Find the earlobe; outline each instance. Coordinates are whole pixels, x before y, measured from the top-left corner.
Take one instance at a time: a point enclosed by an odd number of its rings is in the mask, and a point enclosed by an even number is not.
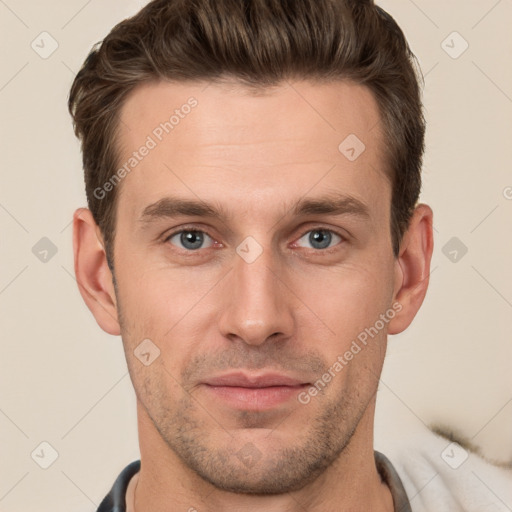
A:
[[[74,267],[79,290],[86,304],[94,316],[100,327],[106,332],[113,335],[119,335],[120,331],[114,286],[111,272],[108,266],[99,228],[95,222],[91,212],[85,208],[81,208],[75,211],[73,219],[73,233]]]
[[[416,207],[410,222],[408,230],[404,235],[400,249],[400,253],[395,263],[395,290],[393,302],[400,304],[401,310],[389,324],[388,329],[388,334],[397,334],[405,330],[411,323],[422,304],[428,288],[431,260],[433,249],[433,213],[429,205],[421,204]]]

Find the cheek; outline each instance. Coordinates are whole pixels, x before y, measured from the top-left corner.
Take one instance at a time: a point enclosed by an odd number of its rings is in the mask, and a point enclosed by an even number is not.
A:
[[[350,401],[354,403],[367,402],[376,390],[386,348],[387,322],[383,321],[381,316],[390,310],[390,298],[392,291],[392,273],[381,268],[362,266],[345,267],[334,270],[330,270],[328,279],[316,279],[317,283],[322,286],[314,287],[303,285],[302,293],[310,307],[328,328],[323,330],[328,338],[317,345],[335,376],[332,380],[330,395],[336,401],[347,392],[352,393]]]
[[[142,323],[153,330],[159,331],[166,328],[163,333],[184,317],[187,313],[201,298],[207,292],[211,279],[207,276],[189,269],[178,270],[155,265],[150,265],[142,259],[137,267],[132,264],[119,273],[118,288],[122,301],[123,309],[131,313],[133,320],[137,319],[138,324]]]
[[[360,332],[374,323],[390,306],[389,302],[393,288],[392,266],[361,264],[354,265],[344,265],[337,268],[323,269],[308,273],[302,273],[300,280],[296,280],[295,284],[298,295],[303,298],[304,304],[320,318],[330,330],[335,343],[342,343],[352,339]]]
[[[160,351],[159,359],[173,375],[179,374],[179,370],[185,362],[197,352],[197,342],[207,338],[204,334],[205,326],[214,326],[216,302],[212,301],[215,295],[211,292],[219,278],[214,272],[203,273],[188,269],[173,270],[155,266],[143,267],[144,262],[140,261],[140,266],[132,265],[119,273],[118,282],[119,303],[122,316],[122,335],[127,357],[133,359],[136,348],[145,339],[152,340]]]

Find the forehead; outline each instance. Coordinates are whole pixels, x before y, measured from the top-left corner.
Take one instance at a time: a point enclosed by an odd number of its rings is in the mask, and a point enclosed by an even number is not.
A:
[[[269,206],[284,196],[300,196],[315,191],[351,188],[354,196],[374,195],[377,189],[389,186],[384,163],[382,130],[378,106],[373,94],[365,87],[344,81],[321,83],[294,81],[256,92],[236,83],[217,84],[200,82],[176,83],[162,82],[145,84],[136,88],[128,98],[121,111],[118,143],[120,163],[128,171],[120,186],[120,202],[125,203],[126,212],[136,217],[149,204],[169,193],[200,198],[215,196],[215,200],[245,197],[247,209],[252,201]],[[389,190],[379,198],[367,197],[367,201],[389,200]]]
[[[171,122],[173,138],[178,139],[191,129],[203,128],[203,132],[193,134],[207,136],[212,141],[234,143],[245,140],[249,137],[251,142],[258,142],[253,138],[258,134],[264,137],[273,132],[289,131],[298,136],[315,132],[322,138],[328,130],[341,136],[349,130],[370,142],[370,138],[379,136],[381,129],[377,103],[372,92],[364,86],[348,81],[330,81],[332,82],[291,81],[283,82],[276,86],[264,88],[250,88],[233,81],[219,83],[197,82],[150,82],[137,86],[128,97],[121,111],[120,135],[122,142],[132,147],[139,143],[133,138],[139,136],[137,130],[152,134],[162,123]],[[177,128],[189,113],[195,114],[185,123],[189,130]],[[198,107],[188,108],[188,103],[194,103]],[[249,127],[247,122],[258,120]]]

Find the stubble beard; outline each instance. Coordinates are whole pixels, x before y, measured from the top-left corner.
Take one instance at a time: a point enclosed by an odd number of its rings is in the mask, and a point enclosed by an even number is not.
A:
[[[254,443],[247,440],[244,429],[258,427],[257,414],[250,414],[240,421],[240,429],[228,432],[220,425],[190,396],[182,398],[172,410],[164,405],[169,400],[154,400],[149,408],[144,405],[147,413],[164,442],[186,467],[217,489],[233,493],[253,495],[277,495],[300,490],[315,480],[335,462],[348,446],[370,402],[358,404],[355,393],[336,401],[332,399],[311,421],[311,426],[294,439],[284,437],[283,430],[293,432],[293,413],[265,437],[258,435]],[[240,458],[241,449],[253,455],[248,462]],[[164,397],[161,391],[145,396]],[[215,442],[213,438],[222,439],[221,443]],[[239,432],[244,441],[237,439]],[[305,408],[309,405],[298,405]]]

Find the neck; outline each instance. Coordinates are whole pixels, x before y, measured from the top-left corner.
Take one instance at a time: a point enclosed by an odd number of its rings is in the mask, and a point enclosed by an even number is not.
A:
[[[236,510],[242,512],[248,511],[283,512],[318,512],[348,510],[354,511],[393,512],[393,504],[390,490],[381,480],[376,468],[373,449],[373,427],[374,403],[369,406],[350,442],[336,460],[316,480],[296,491],[280,495],[252,495],[231,493],[216,488],[201,478],[183,463],[163,440],[142,406],[138,403],[139,438],[141,457],[141,467],[134,493],[134,512],[149,510],[153,512],[195,511],[206,512]]]

